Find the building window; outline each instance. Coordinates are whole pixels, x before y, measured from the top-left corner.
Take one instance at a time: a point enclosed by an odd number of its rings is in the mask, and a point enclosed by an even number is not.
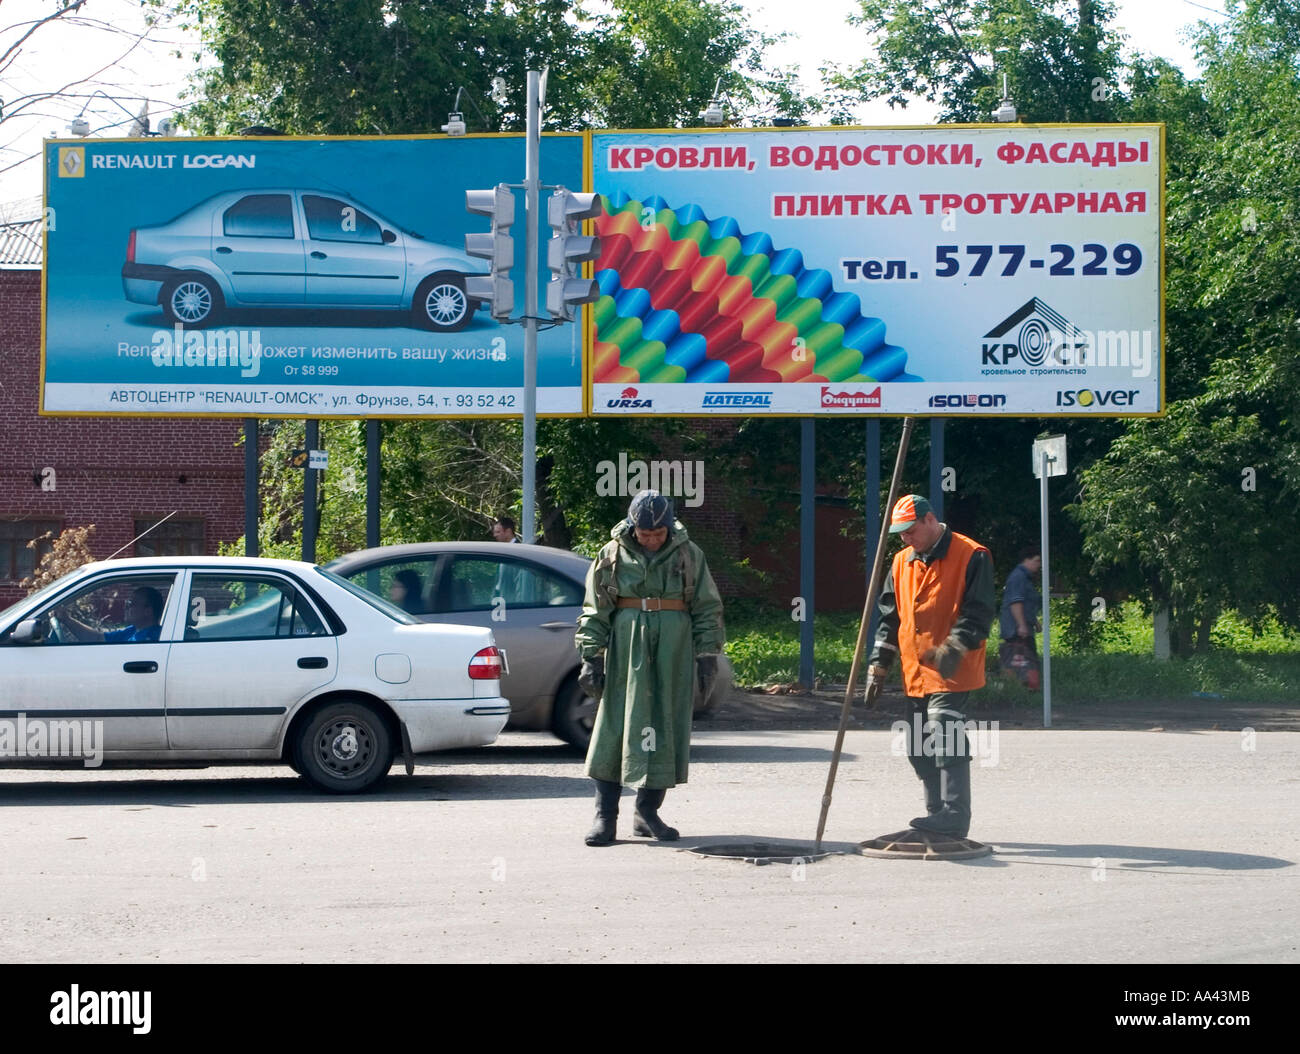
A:
[[[136,519],[135,524],[135,535],[144,535],[135,544],[135,555],[141,557],[174,556],[192,556],[205,554],[205,522],[201,519],[183,520],[172,518],[154,527],[156,520]]]
[[[40,560],[52,547],[53,540],[62,530],[62,523],[58,521],[38,520],[0,520],[0,580],[16,582],[31,576]],[[28,543],[35,539],[44,539],[33,547],[28,548]],[[48,534],[53,537],[44,538]]]

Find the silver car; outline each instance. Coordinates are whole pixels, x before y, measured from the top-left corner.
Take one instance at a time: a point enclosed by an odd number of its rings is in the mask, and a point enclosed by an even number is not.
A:
[[[586,696],[576,683],[581,661],[574,640],[591,560],[579,554],[547,546],[489,542],[441,542],[379,547],[344,556],[326,565],[330,571],[400,606],[422,621],[487,627],[506,656],[501,692],[511,703],[510,728],[549,731],[585,751],[595,719],[596,701]],[[695,698],[695,713],[706,712],[730,691],[734,674],[725,656],[721,657],[718,676],[708,698]]]
[[[165,224],[131,229],[122,274],[125,297],[130,302],[160,306],[168,323],[197,328],[212,324],[225,308],[278,308],[387,310],[409,313],[417,326],[446,333],[464,328],[479,305],[466,295],[464,276],[482,274],[482,265],[459,250],[430,241],[387,220],[341,193],[295,188],[268,188],[227,192],[208,198]]]

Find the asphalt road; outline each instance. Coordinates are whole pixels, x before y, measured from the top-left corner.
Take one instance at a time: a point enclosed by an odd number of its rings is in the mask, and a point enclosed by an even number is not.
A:
[[[625,797],[618,845],[594,850],[581,844],[593,812],[581,764],[544,734],[506,734],[494,748],[423,758],[413,778],[396,771],[379,795],[337,800],[315,795],[286,768],[75,772],[1,771],[0,960],[11,962],[860,961],[1208,963],[1300,961],[1300,737],[1281,732],[1135,732],[1034,731],[1000,730],[996,765],[974,766],[975,837],[997,846],[994,857],[965,862],[882,860],[846,855],[796,867],[699,858],[681,849],[704,842],[809,839],[814,835],[833,735],[825,731],[696,732],[690,783],[669,793],[662,815],[685,833],[676,846],[631,839],[631,795]],[[899,829],[919,810],[919,786],[885,730],[849,732],[827,831],[827,846],[847,851],[864,838]]]

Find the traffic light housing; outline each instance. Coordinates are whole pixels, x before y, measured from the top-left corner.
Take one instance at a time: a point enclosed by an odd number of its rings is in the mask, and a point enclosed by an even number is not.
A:
[[[515,217],[514,193],[504,184],[499,184],[490,190],[466,190],[466,209],[472,214],[488,216],[491,220],[491,233],[473,233],[465,235],[465,248],[468,255],[489,261],[489,275],[465,276],[466,294],[470,299],[487,303],[493,319],[508,319],[514,308],[514,289],[510,274],[514,264],[514,244],[509,232]]]
[[[581,221],[601,215],[602,209],[596,194],[571,192],[560,186],[550,196],[548,203],[548,223],[554,233],[547,246],[547,264],[553,275],[546,289],[546,310],[555,321],[572,321],[575,317],[574,306],[596,301],[600,294],[598,285],[594,280],[580,277],[582,262],[594,260],[601,254],[599,238],[581,235]]]

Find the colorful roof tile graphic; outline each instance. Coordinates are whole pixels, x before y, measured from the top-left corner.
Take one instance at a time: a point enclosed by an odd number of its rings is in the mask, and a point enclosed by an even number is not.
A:
[[[596,327],[594,374],[595,383],[695,383],[870,382],[920,379],[906,373],[906,351],[885,341],[885,322],[863,314],[858,296],[835,291],[828,271],[807,268],[798,249],[776,249],[767,233],[744,234],[730,216],[712,220],[691,203],[674,210],[656,196],[641,202],[623,195],[600,198],[606,212],[594,222],[603,249],[594,270],[602,295],[593,307]]]

